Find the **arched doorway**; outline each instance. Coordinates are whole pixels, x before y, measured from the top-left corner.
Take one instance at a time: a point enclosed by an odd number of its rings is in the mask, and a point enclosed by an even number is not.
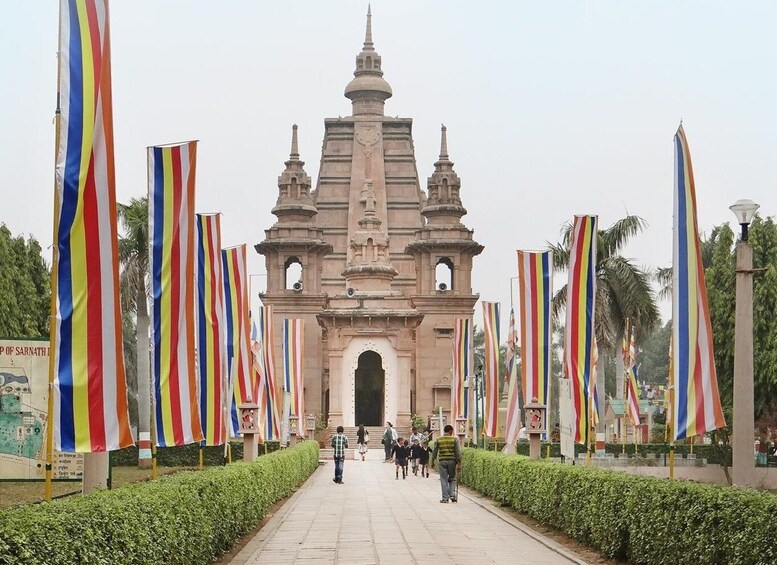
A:
[[[354,377],[355,383],[355,425],[380,426],[383,422],[385,372],[383,368],[381,355],[374,351],[367,350],[359,355],[358,362]]]

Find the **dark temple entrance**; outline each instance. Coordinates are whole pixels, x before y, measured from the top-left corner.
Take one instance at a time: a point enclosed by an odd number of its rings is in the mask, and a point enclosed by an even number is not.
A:
[[[361,424],[368,426],[381,426],[383,422],[383,416],[385,373],[382,367],[382,357],[374,351],[366,351],[359,356],[357,368],[355,372],[355,422],[357,426]]]

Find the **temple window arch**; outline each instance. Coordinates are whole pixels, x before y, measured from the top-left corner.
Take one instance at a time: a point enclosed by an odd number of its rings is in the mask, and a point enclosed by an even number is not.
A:
[[[299,198],[299,189],[296,177],[292,177],[290,183],[290,192],[288,196],[292,197],[293,198]]]
[[[454,265],[452,260],[448,257],[442,257],[437,262],[435,269],[435,290],[453,290],[453,279]]]
[[[366,69],[372,69],[372,58],[369,56],[367,56],[366,59]]]
[[[297,256],[293,256],[286,259],[284,263],[284,288],[288,290],[296,290],[293,286],[297,283],[302,283],[302,276],[303,272],[301,260]]]

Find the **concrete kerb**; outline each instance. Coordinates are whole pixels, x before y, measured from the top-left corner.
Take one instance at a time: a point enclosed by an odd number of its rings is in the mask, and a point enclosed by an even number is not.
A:
[[[244,565],[250,562],[252,557],[264,547],[268,541],[283,522],[284,518],[295,508],[305,490],[309,488],[314,483],[313,479],[317,474],[322,472],[325,462],[320,461],[318,467],[287,501],[278,510],[262,528],[255,534],[253,538],[230,562],[231,565]]]
[[[494,501],[488,498],[483,497],[467,487],[463,486],[459,486],[459,498],[464,494],[467,499],[524,533],[531,538],[570,561],[579,565],[588,565],[588,563],[572,552],[560,544],[525,525],[510,515],[494,507]]]

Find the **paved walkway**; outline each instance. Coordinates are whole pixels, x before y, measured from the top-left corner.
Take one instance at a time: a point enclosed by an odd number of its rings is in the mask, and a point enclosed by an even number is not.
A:
[[[406,480],[394,478],[394,465],[376,461],[345,461],[344,485],[333,484],[334,462],[328,461],[295,493],[236,557],[232,564],[279,564],[302,563],[307,565],[331,563],[342,564],[488,564],[549,564],[584,563],[578,557],[494,507],[491,502],[461,488],[458,503],[440,504],[440,481],[434,472],[428,479],[411,475]]]

